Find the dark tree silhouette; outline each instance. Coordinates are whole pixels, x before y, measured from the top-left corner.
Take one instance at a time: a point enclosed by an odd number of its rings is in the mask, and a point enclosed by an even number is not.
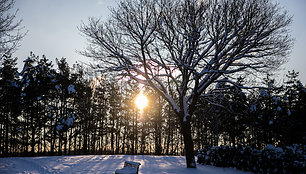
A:
[[[21,26],[21,20],[20,20],[16,22],[15,20],[17,12],[17,11],[14,13],[10,13],[10,12],[13,8],[15,1],[16,0],[0,0],[0,60],[2,59],[4,55],[8,55],[12,53],[12,51],[14,51],[18,45],[19,41],[23,38],[25,34],[21,32],[22,27]]]
[[[253,73],[276,69],[286,61],[286,56],[290,50],[293,41],[288,34],[287,26],[291,23],[291,18],[275,4],[267,0],[238,0],[234,1],[226,0],[205,1],[197,0],[128,0],[120,2],[118,7],[112,9],[110,19],[104,22],[94,18],[90,18],[89,23],[81,25],[80,30],[88,39],[89,44],[87,50],[83,52],[83,55],[102,61],[98,67],[104,70],[121,72],[120,75],[127,76],[156,90],[172,107],[181,126],[181,132],[184,138],[184,143],[187,167],[195,167],[193,140],[191,134],[191,117],[195,110],[199,97],[205,93],[210,86],[227,76],[226,81],[242,88],[232,80],[236,74],[248,72]],[[169,87],[174,86],[174,91]]]
[[[5,57],[0,72],[0,155],[5,156],[34,155],[101,154],[153,154],[184,155],[183,137],[180,133],[181,126],[171,107],[157,92],[147,87],[141,88],[149,99],[149,103],[140,116],[133,101],[139,90],[138,84],[133,81],[119,81],[113,76],[89,76],[93,73],[77,63],[72,70],[64,59],[58,60],[58,69],[53,69],[52,63],[45,57],[40,58],[32,54],[24,62],[25,66],[19,74],[16,67],[16,59]],[[251,91],[244,90],[226,81],[226,79],[221,80],[200,97],[190,122],[193,139],[195,143],[195,149],[205,148],[220,145],[244,145],[258,148],[262,148],[269,144],[283,148],[295,144],[305,144],[305,97],[306,91],[305,87],[298,79],[298,72],[289,72],[282,86],[276,85],[272,77],[268,75],[265,79],[264,88],[256,88]],[[245,78],[237,78],[236,84],[243,85]]]

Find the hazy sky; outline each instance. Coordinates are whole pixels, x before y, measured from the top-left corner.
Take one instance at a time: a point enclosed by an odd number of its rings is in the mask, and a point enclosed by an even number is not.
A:
[[[21,69],[22,64],[22,60],[26,59],[30,52],[31,51],[40,56],[44,54],[55,63],[55,58],[66,57],[70,66],[77,61],[87,61],[87,59],[77,53],[77,50],[82,51],[86,46],[86,39],[82,37],[77,27],[81,25],[82,21],[86,23],[89,17],[100,17],[105,20],[109,14],[109,7],[116,6],[118,0],[16,0],[15,7],[19,9],[17,17],[23,20],[23,24],[28,33],[25,38],[21,41],[21,45],[14,55],[20,60],[18,65]],[[287,71],[293,69],[296,71],[300,72],[300,78],[305,85],[306,83],[306,9],[306,0],[273,0],[280,3],[293,17],[293,22],[290,27],[293,36],[296,40],[288,63],[284,65],[284,71],[279,72],[279,77],[282,78]]]

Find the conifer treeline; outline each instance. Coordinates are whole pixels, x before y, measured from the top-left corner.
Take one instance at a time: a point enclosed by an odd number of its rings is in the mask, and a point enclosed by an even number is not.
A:
[[[230,145],[235,146],[239,144],[246,146],[250,146],[254,148],[262,149],[269,144],[280,147],[296,144],[306,144],[306,90],[304,85],[299,81],[297,72],[293,71],[289,71],[282,85],[276,85],[275,80],[268,75],[264,79],[264,83],[261,88],[245,91],[238,87],[245,85],[242,78],[238,78],[235,86],[225,83],[220,82],[216,86],[210,93],[212,97],[208,98],[203,98],[198,108],[196,119],[200,119],[200,122],[195,119],[194,124],[198,124],[201,126],[194,126],[195,130],[194,137],[198,148],[206,148],[203,146],[211,146]]]
[[[180,132],[180,128],[174,113],[164,100],[151,90],[145,88],[145,92],[149,99],[149,104],[142,114],[137,110],[133,101],[140,89],[138,85],[127,80],[118,80],[111,76],[98,76],[85,70],[81,65],[77,64],[70,68],[65,59],[56,60],[57,68],[53,68],[53,64],[45,57],[40,58],[32,54],[24,62],[24,68],[19,72],[16,66],[16,59],[10,58],[5,58],[0,68],[0,156],[37,155],[62,155],[85,154],[156,154],[183,155],[183,141]],[[196,150],[205,146],[223,145],[227,144],[236,145],[240,143],[260,148],[268,144],[283,146],[295,143],[305,143],[305,126],[306,90],[297,78],[298,73],[290,72],[282,87],[276,87],[273,80],[266,78],[266,88],[254,89],[248,92],[227,83],[218,83],[215,88],[207,92],[209,97],[202,98],[192,122],[193,136]],[[237,83],[242,85],[243,79],[238,79]]]
[[[76,64],[70,69],[65,59],[56,60],[57,68],[53,68],[53,64],[45,57],[40,58],[32,54],[24,61],[24,68],[19,73],[16,67],[17,59],[5,58],[0,68],[0,107],[0,156],[37,155],[107,154],[180,154],[182,143],[178,128],[172,113],[163,100],[151,91],[147,90],[147,94],[150,99],[150,104],[141,116],[134,103],[134,99],[140,89],[138,85],[126,80],[120,82],[111,76],[105,77],[98,76],[88,73],[83,66]]]

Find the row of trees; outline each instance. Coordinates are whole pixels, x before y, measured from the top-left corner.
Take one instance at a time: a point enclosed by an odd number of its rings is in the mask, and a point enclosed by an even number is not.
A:
[[[0,70],[0,152],[2,156],[49,154],[71,154],[157,154],[180,155],[184,154],[183,138],[180,131],[181,127],[170,105],[155,92],[149,89],[144,90],[149,99],[149,104],[141,114],[137,109],[133,101],[139,90],[139,86],[126,79],[120,79],[109,76],[99,76],[78,64],[70,68],[64,58],[56,61],[58,69],[53,69],[53,64],[45,57],[40,58],[32,54],[24,62],[24,68],[19,73],[16,67],[16,59],[5,58]],[[277,87],[271,77],[267,76],[266,80],[266,88],[256,89],[250,91],[242,90],[226,82],[220,82],[208,92],[212,94],[208,101],[207,97],[201,99],[191,123],[191,130],[196,150],[205,146],[226,145],[236,145],[240,143],[260,148],[268,144],[283,146],[295,143],[305,143],[305,126],[306,120],[303,114],[306,108],[306,89],[297,78],[298,72],[288,72],[287,78],[281,87]],[[237,83],[243,83],[242,77]]]
[[[132,79],[151,87],[167,101],[171,106],[180,125],[183,136],[187,168],[196,168],[195,158],[193,154],[194,146],[191,128],[197,106],[200,100],[210,96],[209,89],[217,83],[225,80],[229,83],[239,86],[235,82],[240,75],[251,77],[260,73],[272,71],[280,67],[286,61],[286,57],[290,51],[293,41],[288,31],[288,26],[291,22],[291,17],[277,4],[267,0],[179,0],[121,0],[117,7],[113,8],[109,19],[104,21],[96,18],[90,18],[87,24],[83,24],[79,29],[88,40],[88,46],[82,54],[94,59],[99,66],[97,68],[106,71],[111,71],[124,76],[128,76]],[[252,86],[240,86],[240,88],[252,88]]]
[[[202,142],[209,146],[220,143],[236,144],[240,142],[259,147],[267,143],[283,145],[291,142],[300,142],[305,132],[301,129],[300,133],[291,127],[304,127],[304,120],[300,115],[304,108],[304,87],[295,80],[283,88],[275,89],[271,80],[267,79],[265,87],[257,88],[245,84],[239,77],[244,76],[251,78],[277,69],[285,62],[293,43],[288,28],[292,20],[288,13],[273,2],[266,0],[214,0],[209,1],[195,0],[125,0],[119,2],[117,7],[112,9],[110,17],[106,22],[96,18],[90,18],[87,24],[82,24],[79,28],[81,32],[88,40],[88,46],[82,54],[95,60],[98,70],[115,72],[116,75],[129,78],[150,87],[153,91],[147,90],[148,94],[162,97],[153,100],[158,102],[153,110],[149,110],[141,116],[148,119],[143,123],[138,119],[137,110],[125,103],[126,99],[134,94],[136,85],[132,84],[125,88],[121,85],[105,79],[101,88],[99,79],[90,80],[79,65],[74,66],[74,71],[72,74],[64,60],[58,62],[58,71],[53,70],[50,63],[45,58],[34,60],[34,55],[25,61],[25,68],[19,73],[12,67],[11,81],[3,80],[3,102],[1,135],[2,153],[31,152],[32,156],[36,152],[47,151],[60,153],[81,152],[85,153],[99,151],[104,148],[104,152],[145,153],[143,149],[150,149],[154,139],[156,153],[160,154],[163,143],[167,153],[170,151],[183,152],[177,149],[184,147],[187,167],[196,168],[194,153],[194,137],[200,147]],[[19,33],[21,22],[13,23],[15,16],[6,12],[13,7],[14,0],[0,0],[0,57],[9,57],[22,37]],[[256,89],[251,92],[245,92],[244,89]],[[290,138],[288,132],[296,134]],[[282,131],[275,130],[280,126]],[[290,90],[297,92],[291,94]],[[158,116],[153,116],[156,111]],[[287,99],[281,97],[287,95]]]
[[[249,91],[243,90],[238,87],[225,82],[218,83],[214,89],[210,91],[211,95],[210,99],[205,98],[201,99],[198,110],[196,111],[194,136],[197,148],[205,148],[205,145],[211,147],[221,145],[230,145],[235,146],[239,144],[247,145],[260,149],[264,148],[267,144],[271,144],[275,146],[283,147],[294,144],[306,144],[306,133],[305,129],[306,123],[305,111],[306,107],[306,89],[298,79],[298,73],[294,71],[289,71],[284,82],[277,85],[274,79],[268,75],[265,79],[265,87],[261,88],[257,88]],[[243,85],[243,78],[239,78],[237,84]]]
[[[159,96],[147,89],[151,104],[142,115],[136,108],[133,101],[139,90],[139,86],[128,81],[91,75],[80,65],[76,64],[71,69],[64,58],[57,61],[58,69],[53,69],[53,64],[45,57],[40,58],[32,54],[24,62],[24,67],[20,73],[16,67],[16,59],[4,58],[0,73],[0,98],[1,103],[0,114],[0,153],[5,156],[14,155],[57,154],[112,154],[116,153],[131,154],[150,154],[154,153],[177,154],[181,152],[182,143],[180,134],[175,120],[171,117],[172,113],[170,109]],[[167,138],[162,140],[162,129],[168,129],[164,134]],[[166,147],[162,150],[161,146]],[[167,112],[164,111],[167,107]]]

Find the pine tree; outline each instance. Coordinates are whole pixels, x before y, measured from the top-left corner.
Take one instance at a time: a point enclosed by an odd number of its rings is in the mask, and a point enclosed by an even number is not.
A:
[[[16,64],[17,58],[5,57],[2,66],[0,70],[0,154],[3,154],[5,156],[17,151],[16,146],[18,143],[18,138],[20,130],[20,124],[18,118],[20,111],[20,92],[21,88],[19,82],[19,74],[17,70]]]
[[[287,105],[287,109],[285,113],[288,118],[288,122],[287,129],[289,128],[288,132],[287,133],[286,140],[288,144],[300,143],[305,144],[306,140],[306,133],[305,129],[306,121],[305,117],[306,107],[306,91],[304,86],[298,79],[299,73],[293,70],[286,75],[287,79],[287,81],[285,81],[285,93],[284,98],[285,102]]]

